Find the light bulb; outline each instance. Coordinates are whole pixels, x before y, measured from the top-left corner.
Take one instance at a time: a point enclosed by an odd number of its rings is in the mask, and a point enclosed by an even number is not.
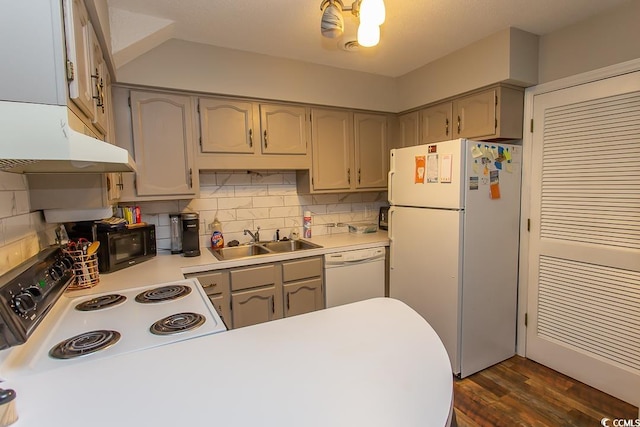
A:
[[[359,45],[365,47],[370,47],[374,46],[378,44],[380,39],[380,26],[373,24],[369,24],[361,22],[358,28],[357,35],[357,40]]]
[[[375,24],[379,26],[383,24],[385,20],[386,15],[384,1],[382,0],[362,0],[360,7],[360,21],[368,24]]]

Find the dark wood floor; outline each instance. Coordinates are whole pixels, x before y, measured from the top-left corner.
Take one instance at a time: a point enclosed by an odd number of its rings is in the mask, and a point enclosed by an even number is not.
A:
[[[530,360],[516,356],[499,364],[461,380],[454,379],[454,405],[458,427],[498,426],[600,426],[602,418],[638,419],[638,408],[624,402]]]

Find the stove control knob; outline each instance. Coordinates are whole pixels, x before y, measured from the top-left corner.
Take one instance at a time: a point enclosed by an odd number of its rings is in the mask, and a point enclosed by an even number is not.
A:
[[[51,277],[54,281],[58,281],[62,278],[64,274],[64,270],[65,270],[61,264],[55,264],[49,271],[49,273]]]
[[[73,259],[70,256],[66,256],[61,259],[61,264],[65,270],[69,270],[73,268],[74,263]]]
[[[22,315],[26,314],[35,309],[37,304],[35,296],[31,292],[25,291],[13,297],[13,308],[17,313]]]

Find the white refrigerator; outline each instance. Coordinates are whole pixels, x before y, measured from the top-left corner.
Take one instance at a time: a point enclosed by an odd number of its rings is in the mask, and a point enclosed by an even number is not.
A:
[[[515,355],[521,170],[521,147],[516,145],[459,139],[391,150],[388,196],[391,205],[389,213],[390,263],[390,296],[406,303],[423,316],[439,335],[449,355],[454,374],[465,377]]]

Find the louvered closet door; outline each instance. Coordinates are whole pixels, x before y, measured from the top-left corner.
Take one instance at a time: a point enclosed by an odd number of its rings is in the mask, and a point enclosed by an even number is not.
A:
[[[533,172],[531,178],[531,221],[527,343],[526,356],[635,405],[640,405],[640,73],[634,73],[534,96]]]

